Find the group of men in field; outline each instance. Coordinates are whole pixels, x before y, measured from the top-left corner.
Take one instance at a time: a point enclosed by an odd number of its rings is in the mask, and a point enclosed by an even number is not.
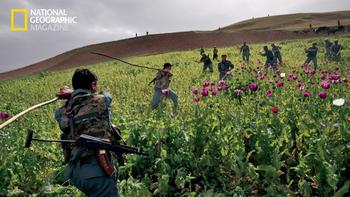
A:
[[[283,65],[281,50],[283,48],[273,43],[271,45],[271,50],[266,46],[263,47],[263,52],[259,52],[260,55],[266,57],[264,68],[266,69],[270,67],[275,68],[279,65]],[[339,62],[341,59],[341,53],[342,47],[336,39],[333,43],[326,39],[324,44],[325,50],[325,54],[324,55],[327,60]],[[222,57],[222,61],[218,65],[219,76],[219,80],[226,78],[231,73],[227,73],[233,68],[233,64],[227,60],[227,55],[223,54]],[[306,59],[304,64],[308,64],[312,62],[315,69],[316,69],[318,65],[317,60],[317,54],[318,52],[317,43],[313,43],[311,47],[304,49],[306,54]],[[205,72],[208,68],[210,72],[213,72],[213,65],[212,61],[209,56],[209,54],[205,54],[205,50],[202,48],[200,48],[200,52],[201,58],[199,62],[203,62],[203,72]],[[242,60],[249,63],[251,53],[250,52],[250,48],[245,41],[240,48],[240,53],[242,56]],[[213,49],[213,60],[218,60],[218,50],[215,46]]]
[[[324,53],[325,59],[332,61],[334,61],[339,62],[341,58],[340,52],[341,52],[342,47],[338,42],[338,40],[335,40],[334,43],[333,43],[327,39],[326,38],[324,45]]]
[[[114,127],[110,119],[112,98],[110,94],[102,92],[97,94],[98,87],[98,78],[94,73],[87,69],[77,69],[72,78],[73,90],[63,86],[56,95],[57,97],[67,99],[66,103],[56,111],[55,117],[60,127],[63,132],[62,139],[67,140],[74,140],[82,134],[87,134],[107,140],[114,141],[113,135]],[[112,162],[110,154],[102,150],[87,149],[83,147],[74,146],[64,147],[64,152],[69,152],[66,156],[66,161],[68,164],[65,174],[66,178],[71,180],[72,184],[89,196],[119,196],[117,185],[115,169],[105,169],[101,163],[107,163]],[[154,84],[154,94],[151,103],[151,109],[155,109],[159,104],[162,97],[170,98],[173,102],[173,113],[176,114],[178,106],[178,98],[175,92],[169,88],[172,76],[171,70],[172,66],[170,63],[165,63],[162,68],[157,72],[156,77],[150,82]],[[266,46],[263,47],[264,51],[258,53],[262,56],[266,57],[265,66],[266,69],[270,67],[275,68],[282,63],[281,47],[272,43],[271,50]],[[221,54],[221,60],[218,64],[219,79],[224,80],[229,78],[233,70],[234,65],[227,58],[227,54]],[[326,40],[325,43],[325,58],[340,62],[340,52],[342,48],[336,40],[333,44]],[[308,64],[312,61],[316,69],[317,65],[317,44],[313,43],[311,47],[306,49],[307,57],[305,63]],[[208,70],[213,73],[213,63],[202,47],[200,51],[201,57],[200,62],[204,62],[203,71]],[[240,49],[243,61],[249,62],[250,54],[249,46],[244,42]],[[213,60],[218,61],[218,49],[214,46],[213,53]]]

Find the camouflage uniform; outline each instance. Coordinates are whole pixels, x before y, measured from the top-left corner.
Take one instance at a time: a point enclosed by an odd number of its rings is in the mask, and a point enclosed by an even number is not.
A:
[[[63,132],[62,139],[74,140],[82,134],[85,134],[104,139],[113,140],[111,136],[111,131],[110,110],[112,99],[109,93],[96,94],[92,94],[91,91],[84,89],[77,89],[72,94],[71,98],[67,101],[65,105],[58,109],[55,114],[55,119],[58,121],[60,128]],[[63,144],[64,151],[66,158],[68,155],[69,164],[66,169],[65,173],[65,177],[70,180],[77,188],[89,196],[120,196],[117,187],[116,176],[115,172],[112,176],[107,176],[98,163],[96,155],[97,151],[96,149],[89,149],[72,145]],[[72,114],[72,122],[70,122],[70,114]],[[74,128],[71,130],[71,125]]]
[[[227,72],[231,70],[235,66],[228,60],[224,60],[226,61],[221,61],[218,65],[219,76],[219,80],[223,80],[226,75],[226,78],[225,79],[231,78],[227,75]]]
[[[211,71],[209,72],[213,72],[213,66],[212,61],[211,61],[209,56],[204,54],[203,53],[201,60],[200,58],[200,62],[201,62],[205,63],[203,65],[203,72],[204,72],[208,69]]]
[[[324,53],[325,59],[331,59],[332,55],[331,46],[332,48],[333,43],[328,40],[325,40],[325,44],[324,45],[325,51]]]
[[[160,102],[161,96],[163,95],[171,99],[173,103],[173,112],[176,113],[178,106],[178,98],[176,94],[173,90],[169,89],[169,86],[171,81],[170,79],[172,76],[173,75],[169,72],[163,71],[159,71],[156,76],[154,80],[153,80],[155,83],[154,91],[154,95],[151,104],[151,108],[153,109],[157,108]],[[164,95],[161,91],[165,89],[168,89],[168,91],[169,91],[167,95]]]
[[[336,43],[331,46],[331,50],[332,58],[333,60],[339,62],[341,60],[341,56],[340,51],[341,53],[342,46],[336,42]]]
[[[306,51],[307,54],[307,58],[304,64],[308,64],[312,61],[313,61],[314,67],[315,70],[317,67],[317,56],[318,48],[315,46],[313,46],[309,48]]]
[[[249,46],[244,44],[245,45],[242,45],[240,49],[240,53],[242,53],[242,57],[244,61],[249,61],[250,51]]]

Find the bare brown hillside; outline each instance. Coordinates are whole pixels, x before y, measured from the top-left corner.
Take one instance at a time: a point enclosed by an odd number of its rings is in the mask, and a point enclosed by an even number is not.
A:
[[[103,53],[122,58],[134,56],[157,54],[166,52],[188,50],[201,47],[211,47],[215,46],[220,47],[229,46],[242,43],[244,40],[249,43],[266,42],[291,39],[307,38],[317,36],[323,36],[326,34],[316,34],[311,32],[307,32],[311,23],[314,28],[322,26],[329,26],[333,27],[337,25],[337,21],[340,20],[342,25],[346,26],[345,32],[340,33],[348,33],[350,24],[350,11],[344,11],[340,12],[299,14],[273,16],[253,19],[240,22],[215,31],[192,32],[184,32],[152,35],[92,45],[76,49],[70,51],[26,67],[7,72],[0,73],[0,80],[2,80],[34,74],[39,72],[48,71],[59,70],[97,63],[111,60],[91,54],[89,53],[93,51]]]

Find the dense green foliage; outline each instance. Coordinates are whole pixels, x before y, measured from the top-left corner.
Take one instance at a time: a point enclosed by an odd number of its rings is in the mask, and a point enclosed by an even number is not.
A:
[[[182,196],[195,196],[199,194],[206,196],[250,196],[261,195],[274,196],[278,195],[293,196],[342,196],[349,190],[350,132],[350,99],[349,86],[346,82],[332,83],[330,89],[324,90],[320,87],[321,79],[320,70],[326,70],[330,73],[337,73],[343,78],[349,79],[350,48],[345,48],[342,54],[344,61],[339,64],[323,61],[323,38],[280,42],[285,63],[280,69],[287,77],[281,78],[271,70],[261,79],[256,77],[256,72],[261,69],[264,58],[258,55],[263,44],[251,45],[252,61],[247,65],[242,64],[238,46],[219,49],[219,53],[226,53],[235,66],[235,72],[231,80],[227,81],[228,90],[218,91],[217,96],[200,97],[199,103],[193,102],[192,89],[201,89],[203,81],[218,81],[218,72],[202,74],[202,65],[194,62],[199,59],[199,50],[179,52],[151,56],[130,58],[131,62],[159,68],[167,61],[174,64],[171,88],[176,91],[179,97],[180,111],[174,119],[171,115],[171,102],[164,99],[162,107],[150,113],[149,106],[153,93],[153,87],[148,85],[155,75],[153,71],[132,67],[116,62],[111,62],[88,66],[99,76],[99,89],[110,92],[113,97],[113,122],[121,128],[124,140],[130,145],[142,147],[150,153],[150,158],[128,155],[126,165],[119,168],[119,186],[122,196]],[[27,128],[35,129],[37,137],[48,138],[59,138],[60,132],[54,118],[53,111],[61,105],[61,101],[31,112],[1,131],[0,142],[0,195],[25,196],[32,194],[39,196],[78,196],[82,194],[62,180],[63,156],[59,144],[34,143],[30,149],[23,148]],[[15,80],[1,81],[0,88],[0,111],[15,114],[35,104],[52,98],[59,87],[70,84],[73,69],[57,72],[43,73]],[[310,46],[315,41],[319,44],[320,52],[318,56],[320,67],[315,75],[305,74],[302,65],[305,58],[304,48]],[[258,85],[258,90],[235,94],[233,90],[247,85],[253,82]],[[305,90],[296,89],[297,82],[293,80],[288,81],[288,76],[294,72]],[[348,47],[350,43],[350,36],[343,36],[338,38],[341,44]],[[331,103],[335,98],[345,98],[344,106],[336,106]],[[321,92],[328,92],[327,98],[321,100],[317,94]],[[276,81],[283,82],[283,87],[276,87]],[[305,91],[311,93],[310,97],[302,96]],[[265,94],[270,89],[273,95],[270,97]],[[273,107],[278,109],[277,114],[271,111]],[[324,74],[327,80],[330,74]]]

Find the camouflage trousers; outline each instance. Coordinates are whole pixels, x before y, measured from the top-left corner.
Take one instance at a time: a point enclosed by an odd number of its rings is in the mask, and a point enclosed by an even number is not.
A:
[[[157,108],[160,102],[162,96],[164,96],[171,99],[173,103],[173,113],[176,113],[178,106],[178,98],[176,94],[173,90],[169,89],[168,95],[163,95],[162,90],[159,88],[155,88],[154,93],[154,95],[151,102],[151,108],[153,109]]]

